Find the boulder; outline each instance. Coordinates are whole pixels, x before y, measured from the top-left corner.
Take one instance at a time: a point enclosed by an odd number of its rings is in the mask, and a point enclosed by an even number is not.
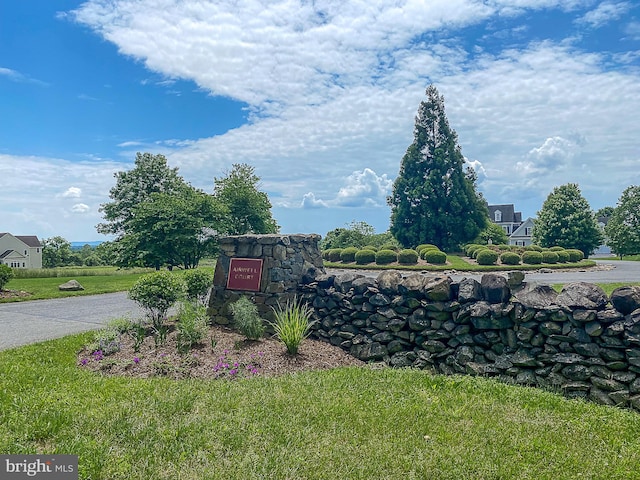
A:
[[[398,294],[398,286],[402,280],[402,276],[399,272],[395,271],[382,271],[378,276],[376,280],[379,289],[382,293],[389,294]]]
[[[424,295],[428,300],[436,302],[442,302],[451,300],[452,296],[451,293],[451,278],[447,276],[436,276],[432,277],[427,277],[423,289]]]
[[[484,299],[485,300],[490,303],[496,304],[501,303],[505,303],[510,299],[511,293],[506,278],[500,275],[494,274],[484,274],[481,279],[481,286]]]
[[[524,271],[508,271],[507,274],[507,281],[510,288],[517,288],[522,286],[525,276]]]
[[[476,280],[472,278],[465,278],[459,283],[458,292],[458,301],[461,303],[473,302],[477,301],[482,300],[482,291],[481,284]]]
[[[522,289],[514,294],[514,300],[521,304],[526,308],[543,309],[555,304],[558,296],[557,292],[551,287],[547,285],[542,285],[534,283],[527,283]]]
[[[559,305],[574,309],[579,308],[587,310],[600,310],[604,309],[608,301],[607,295],[602,288],[596,285],[584,282],[574,282],[564,286],[556,301]]]
[[[351,288],[354,281],[358,278],[364,277],[364,275],[348,272],[336,276],[334,279],[334,286],[336,290],[343,293],[347,293]]]
[[[616,310],[624,315],[627,315],[640,307],[640,286],[624,286],[615,289],[611,295],[610,301]]]
[[[74,279],[58,286],[59,290],[62,291],[80,291],[84,290],[84,288],[79,282]]]

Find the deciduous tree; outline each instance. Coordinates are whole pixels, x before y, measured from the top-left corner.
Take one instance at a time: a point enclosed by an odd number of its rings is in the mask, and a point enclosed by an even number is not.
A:
[[[427,99],[420,104],[415,122],[414,140],[403,157],[399,175],[394,183],[392,195],[387,200],[392,209],[390,231],[404,247],[413,247],[422,243],[434,244],[444,250],[453,250],[475,238],[485,226],[488,221],[486,205],[475,186],[476,177],[472,169],[463,170],[464,159],[457,141],[457,134],[450,128],[444,109],[444,99],[432,84],[426,91]]]
[[[602,242],[603,237],[587,200],[583,197],[577,184],[570,183],[553,189],[543,204],[534,225],[533,234],[533,242],[543,247],[559,246],[566,248],[573,248],[581,250],[587,258]]]
[[[613,211],[605,228],[605,232],[608,238],[608,243],[615,253],[622,257],[624,255],[640,254],[640,186],[630,186],[624,190],[618,201],[617,205]]]

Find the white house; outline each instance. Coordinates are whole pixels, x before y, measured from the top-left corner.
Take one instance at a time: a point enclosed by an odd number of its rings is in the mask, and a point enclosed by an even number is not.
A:
[[[513,204],[504,204],[500,205],[489,205],[488,208],[490,220],[500,226],[501,226],[508,237],[522,224],[522,216],[521,212],[516,212]]]
[[[9,233],[0,233],[0,263],[8,266],[12,268],[37,269],[42,267],[42,254],[43,246],[40,242],[37,236],[15,236]]]
[[[509,245],[524,246],[528,246],[532,244],[532,233],[534,224],[534,220],[530,216],[520,225],[516,229],[509,237]]]

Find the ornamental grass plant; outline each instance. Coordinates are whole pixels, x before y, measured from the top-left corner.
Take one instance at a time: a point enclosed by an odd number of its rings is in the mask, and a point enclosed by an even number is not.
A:
[[[270,323],[274,330],[277,338],[286,346],[287,352],[291,355],[297,354],[300,345],[303,340],[309,336],[313,324],[310,320],[312,314],[312,310],[310,306],[299,302],[296,297],[292,301],[288,301],[284,309],[279,303],[277,308],[274,308],[275,321]]]

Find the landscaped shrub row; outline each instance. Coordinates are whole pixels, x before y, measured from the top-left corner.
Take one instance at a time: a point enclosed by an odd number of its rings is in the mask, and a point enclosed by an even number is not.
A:
[[[352,263],[354,262],[359,265],[366,265],[374,262],[379,265],[387,265],[396,262],[403,265],[414,265],[418,263],[418,259],[421,258],[432,264],[445,264],[447,256],[434,245],[424,244],[414,249],[405,249],[398,251],[394,245],[385,245],[378,249],[373,246],[368,246],[361,248],[353,247],[329,249],[322,252],[323,259],[332,262]]]
[[[496,265],[498,258],[502,264],[509,265],[517,265],[521,262],[528,265],[565,263],[570,262],[574,263],[581,261],[584,257],[583,253],[579,250],[575,249],[565,249],[561,247],[542,248],[536,245],[526,246],[528,247],[503,245],[486,245],[470,244],[465,247],[465,252],[468,257],[476,259],[478,265]]]

